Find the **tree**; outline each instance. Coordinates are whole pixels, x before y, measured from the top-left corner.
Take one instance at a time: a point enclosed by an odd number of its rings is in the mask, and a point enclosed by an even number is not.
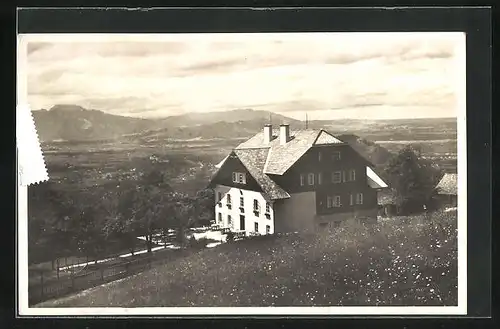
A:
[[[86,256],[93,256],[96,260],[104,248],[105,243],[104,232],[103,233],[104,222],[102,219],[102,214],[98,211],[102,208],[91,205],[81,205],[79,211],[79,216],[75,216],[76,219],[73,224],[74,239],[76,243],[78,251]]]
[[[104,225],[103,226],[103,232],[105,239],[116,241],[123,247],[127,249],[134,255],[136,243],[136,229],[133,222],[131,204],[134,191],[130,190],[119,193],[107,193],[104,197],[101,203],[103,210]]]
[[[162,226],[162,221],[165,215],[165,211],[168,207],[169,196],[172,191],[170,185],[166,183],[163,173],[156,170],[150,170],[140,177],[137,185],[126,193],[123,197],[126,201],[121,210],[122,232],[132,232],[138,235],[144,236],[146,241],[147,251],[151,253],[153,244],[153,238],[155,234]]]
[[[66,254],[75,249],[72,227],[72,221],[77,209],[74,192],[60,190],[58,185],[52,181],[48,181],[32,186],[28,188],[29,197],[28,208],[28,233],[30,262],[44,261],[50,259],[54,268],[56,258]]]
[[[388,179],[391,187],[396,197],[396,204],[399,212],[407,213],[422,210],[424,205],[430,204],[435,194],[435,187],[441,174],[440,169],[430,161],[422,158],[420,149],[410,145],[406,146],[390,159],[387,167],[385,171],[385,175]]]
[[[213,190],[209,189],[204,189],[197,192],[195,202],[195,210],[196,222],[202,225],[208,225],[212,223],[215,219],[215,215],[214,211],[215,205],[215,198]]]

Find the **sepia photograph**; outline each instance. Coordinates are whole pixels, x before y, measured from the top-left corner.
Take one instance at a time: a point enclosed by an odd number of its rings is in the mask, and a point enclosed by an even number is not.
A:
[[[27,187],[26,218],[19,218],[19,296],[30,311],[63,314],[71,309],[85,309],[85,314],[106,314],[106,309],[125,314],[232,313],[270,314],[288,309],[293,314],[385,313],[389,306],[396,313],[459,314],[466,313],[466,237],[465,34],[456,32],[397,32],[336,33],[81,34],[20,34],[20,71],[49,179]]]

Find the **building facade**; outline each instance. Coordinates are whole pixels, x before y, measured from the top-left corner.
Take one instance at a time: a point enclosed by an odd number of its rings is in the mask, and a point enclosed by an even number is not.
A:
[[[388,187],[373,170],[371,164],[351,147],[324,130],[299,130],[291,132],[288,125],[281,125],[278,131],[268,125],[259,133],[234,149],[218,166],[218,170],[212,179],[210,185],[215,191],[216,202],[215,217],[218,224],[236,231],[255,232],[261,234],[271,234],[276,232],[307,231],[330,225],[338,225],[341,221],[351,218],[370,221],[376,220],[378,208],[377,197],[378,190]]]

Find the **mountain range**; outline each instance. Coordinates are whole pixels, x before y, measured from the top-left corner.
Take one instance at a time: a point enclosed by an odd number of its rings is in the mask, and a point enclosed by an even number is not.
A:
[[[111,139],[117,138],[127,135],[137,135],[144,136],[160,134],[163,138],[187,139],[196,137],[203,138],[235,138],[248,136],[256,132],[271,119],[273,124],[289,123],[292,128],[300,126],[302,122],[281,115],[265,111],[258,111],[250,109],[241,109],[223,112],[197,113],[191,113],[157,119],[149,119],[137,118],[114,115],[97,110],[90,110],[74,105],[57,105],[48,110],[32,111],[40,140],[44,142],[60,140],[73,141]]]
[[[157,140],[226,139],[247,138],[261,130],[264,125],[270,122],[274,125],[289,123],[292,130],[306,127],[305,121],[297,120],[275,113],[250,109],[239,109],[222,112],[198,113],[191,113],[161,118],[150,119],[129,117],[110,114],[97,110],[88,109],[75,105],[57,105],[48,110],[43,109],[32,112],[41,142],[68,141],[89,141],[110,140],[124,138],[142,140]],[[439,120],[433,119],[372,120],[356,119],[328,120],[308,121],[308,128],[325,129],[332,132],[370,160],[375,164],[382,164],[392,155],[387,149],[373,142],[362,138],[357,135],[366,137],[375,132],[390,137],[396,137],[407,139],[408,133],[413,133],[412,129],[421,129],[427,133],[431,132],[456,129],[456,118],[444,118]],[[396,131],[405,136],[395,136]]]

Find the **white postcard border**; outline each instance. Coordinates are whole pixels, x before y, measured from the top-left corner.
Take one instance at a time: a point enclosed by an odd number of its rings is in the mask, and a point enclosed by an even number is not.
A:
[[[467,315],[467,175],[466,122],[465,33],[457,32],[417,32],[426,33],[430,37],[446,34],[453,35],[462,41],[457,52],[456,89],[458,98],[457,137],[458,207],[458,306],[442,306],[432,307],[422,306],[382,307],[370,306],[302,307],[154,307],[132,308],[91,307],[81,308],[36,308],[28,306],[28,290],[27,187],[18,185],[17,255],[18,259],[17,276],[18,293],[17,297],[18,315],[23,316],[124,316],[147,315],[153,316],[226,315],[353,315],[401,316],[408,315]],[[172,34],[18,34],[18,102],[27,102],[27,75],[25,71],[27,67],[27,43],[32,42],[108,42],[113,41],[160,42],[191,38],[202,40],[207,34],[197,33],[189,34]],[[286,38],[298,35],[309,38],[322,38],[333,33],[314,33],[216,33],[224,41],[246,38],[259,38],[277,36]],[[384,32],[384,34],[397,34],[403,36],[409,32]],[[336,32],[332,34],[343,34],[346,32]],[[367,32],[372,35],[377,32]],[[368,34],[364,32],[356,34]]]

